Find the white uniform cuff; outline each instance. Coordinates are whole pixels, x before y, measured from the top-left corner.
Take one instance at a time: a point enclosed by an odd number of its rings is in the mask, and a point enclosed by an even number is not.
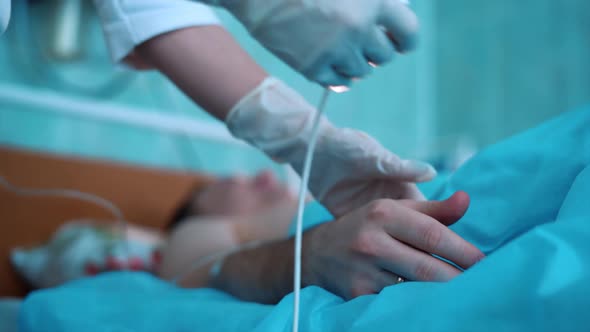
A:
[[[106,41],[113,61],[119,63],[139,44],[156,36],[164,33],[192,26],[219,25],[219,20],[213,11],[208,7],[202,4],[179,0],[94,0],[102,22]]]

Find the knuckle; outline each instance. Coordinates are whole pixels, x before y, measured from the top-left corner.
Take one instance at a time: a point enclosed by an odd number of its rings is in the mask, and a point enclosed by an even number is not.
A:
[[[439,247],[442,240],[442,233],[440,229],[434,225],[430,225],[423,228],[421,231],[420,237],[428,250],[433,250]]]
[[[466,264],[470,265],[474,263],[474,257],[472,254],[468,244],[464,243],[459,245],[459,250],[457,254],[458,258],[457,260],[460,265]]]
[[[430,262],[423,262],[418,264],[415,270],[415,275],[417,279],[417,280],[424,281],[431,281],[435,280],[436,272],[434,264]]]
[[[483,258],[481,254],[478,250],[468,243],[464,243],[460,245],[459,257],[456,262],[466,268],[470,267],[476,263]]]
[[[404,14],[397,21],[397,27],[395,30],[395,34],[392,36],[398,44],[398,46],[402,47],[401,51],[408,51],[414,49],[417,37],[419,33],[420,27],[419,20],[415,13],[407,8],[403,9],[406,6],[401,5],[399,9],[404,11]]]
[[[408,15],[406,15],[403,22],[404,30],[405,34],[407,38],[412,39],[419,33],[420,27],[419,21],[417,16],[412,12],[408,12]]]
[[[367,206],[367,219],[370,221],[379,221],[388,219],[392,218],[394,212],[391,204],[391,200],[384,199],[380,199],[372,202]]]
[[[359,11],[343,10],[339,10],[334,14],[333,18],[340,23],[345,32],[357,38],[355,39],[360,42],[360,37],[366,33],[369,23],[374,22],[376,14],[376,11]]]
[[[377,242],[373,232],[367,230],[363,230],[358,233],[354,240],[352,244],[352,251],[365,255],[371,256],[375,256],[378,250]]]
[[[356,32],[360,31],[365,28],[366,24],[366,18],[362,15],[357,14],[359,13],[353,12],[348,12],[344,13],[341,13],[341,19],[347,27],[351,32]]]

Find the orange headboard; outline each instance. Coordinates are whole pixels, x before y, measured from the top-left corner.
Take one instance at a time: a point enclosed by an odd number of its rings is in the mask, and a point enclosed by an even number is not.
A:
[[[0,175],[17,186],[35,188],[63,188],[74,189],[98,195],[115,203],[123,212],[127,220],[136,224],[155,227],[163,227],[179,205],[193,189],[208,182],[211,178],[204,175],[175,172],[165,170],[151,169],[102,161],[88,160],[73,157],[52,155],[14,149],[0,146]],[[16,275],[9,261],[10,250],[15,247],[39,244],[49,239],[51,235],[60,225],[69,220],[86,218],[103,219],[113,219],[107,210],[87,203],[65,198],[39,197],[24,197],[15,195],[0,187],[0,296],[24,296],[27,291],[26,285]]]

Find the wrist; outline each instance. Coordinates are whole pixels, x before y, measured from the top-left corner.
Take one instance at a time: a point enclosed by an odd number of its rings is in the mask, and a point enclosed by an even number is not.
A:
[[[311,105],[298,93],[276,78],[267,77],[263,82],[239,101],[230,111],[226,119],[227,127],[234,136],[247,142],[261,150],[274,159],[290,162],[294,160],[299,160],[309,142],[316,112],[315,108]],[[323,134],[334,127],[325,116],[320,119],[320,141]]]
[[[313,258],[315,249],[314,246],[314,239],[320,226],[314,228],[303,233],[302,242],[301,265],[301,281],[302,287],[305,287],[313,285],[318,285],[315,278],[312,266]]]
[[[218,267],[212,266],[211,273],[208,286],[222,290],[246,301],[255,301],[263,303],[276,303],[292,290],[293,262],[293,241],[290,239],[266,244],[245,249],[225,256],[224,260],[218,263]]]

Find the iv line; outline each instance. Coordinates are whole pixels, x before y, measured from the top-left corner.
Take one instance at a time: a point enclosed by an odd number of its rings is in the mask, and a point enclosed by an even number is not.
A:
[[[293,323],[292,332],[298,332],[299,328],[300,291],[301,289],[301,270],[302,222],[304,211],[304,205],[307,191],[312,161],[319,130],[319,125],[331,90],[328,87],[324,92],[314,119],[310,142],[307,148],[298,200],[295,243],[294,264],[294,296]]]
[[[0,186],[5,188],[6,190],[19,196],[40,197],[60,197],[81,200],[99,206],[106,209],[112,214],[116,221],[119,229],[120,235],[123,239],[124,250],[128,258],[129,256],[129,250],[127,238],[127,223],[121,210],[115,204],[108,200],[97,195],[70,189],[35,189],[19,187],[11,183],[4,177],[0,175]],[[127,264],[125,264],[124,269],[128,268]]]

